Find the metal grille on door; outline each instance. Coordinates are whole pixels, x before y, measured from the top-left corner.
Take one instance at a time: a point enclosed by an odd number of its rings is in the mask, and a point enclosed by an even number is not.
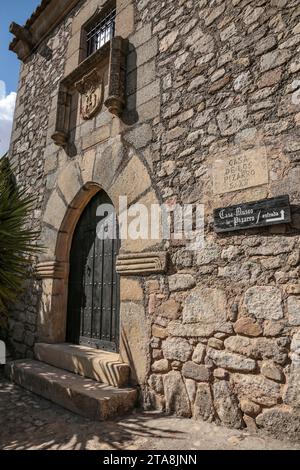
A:
[[[68,301],[67,341],[77,344],[81,344],[96,348],[113,351],[118,351],[119,329],[119,277],[115,270],[117,256],[119,249],[119,238],[103,237],[106,232],[119,234],[115,214],[111,214],[111,217],[107,217],[107,212],[101,216],[97,216],[97,209],[103,205],[113,205],[105,192],[99,192],[90,202],[84,211],[78,223],[74,233],[70,256],[69,294]]]

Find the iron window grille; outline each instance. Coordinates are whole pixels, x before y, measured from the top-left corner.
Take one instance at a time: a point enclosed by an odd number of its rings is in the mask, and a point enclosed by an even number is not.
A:
[[[115,29],[116,9],[113,9],[103,18],[95,24],[95,23],[88,29],[86,33],[87,45],[87,56],[89,56],[99,49],[105,44],[112,39],[115,33]]]

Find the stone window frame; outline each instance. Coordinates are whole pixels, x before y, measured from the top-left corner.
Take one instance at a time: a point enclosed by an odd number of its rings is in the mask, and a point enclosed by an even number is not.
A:
[[[135,12],[132,0],[91,0],[78,14],[73,20],[72,29],[72,35],[68,45],[67,57],[64,76],[60,82],[57,96],[56,115],[55,123],[51,137],[55,144],[66,149],[73,145],[70,141],[70,117],[72,97],[74,90],[74,80],[80,80],[91,71],[91,66],[95,67],[108,58],[109,63],[108,67],[109,71],[108,82],[108,97],[104,103],[110,113],[116,116],[121,116],[126,106],[125,86],[126,74],[126,66],[128,50],[128,38],[134,29],[134,22]],[[115,4],[116,9],[115,30],[115,36],[92,54],[86,58],[86,38],[83,32],[88,25],[99,15],[103,14]]]
[[[94,53],[96,52],[95,50],[92,54],[88,54],[87,45],[87,36],[89,28],[94,24],[100,22],[111,12],[115,9],[115,18],[117,15],[117,0],[108,0],[101,8],[97,8],[94,13],[81,27],[80,40],[79,64]],[[114,37],[116,34],[116,26],[114,29]],[[104,47],[106,43],[102,46],[100,47]]]

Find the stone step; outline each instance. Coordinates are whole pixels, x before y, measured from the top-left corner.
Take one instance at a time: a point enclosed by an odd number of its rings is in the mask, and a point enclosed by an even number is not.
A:
[[[116,387],[123,387],[129,384],[130,367],[121,361],[119,354],[95,349],[79,345],[67,344],[69,343],[55,344],[37,343],[35,346],[35,356],[38,360],[58,368],[63,369],[82,376],[88,378]]]
[[[19,360],[6,364],[6,375],[18,385],[59,405],[82,416],[95,420],[103,420],[117,416],[128,412],[134,408],[137,398],[137,390],[133,388],[127,388],[119,389],[82,377],[35,360]]]

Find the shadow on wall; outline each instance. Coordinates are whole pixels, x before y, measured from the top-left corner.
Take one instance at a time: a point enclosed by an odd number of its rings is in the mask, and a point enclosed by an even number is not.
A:
[[[291,204],[292,224],[292,226],[293,228],[298,230],[299,232],[300,226],[300,205]]]
[[[136,96],[137,92],[137,55],[136,50],[133,44],[129,43],[128,48],[127,66],[126,83],[126,94],[127,100],[126,107],[121,117],[123,123],[130,126],[136,124],[139,120],[139,116],[136,108],[137,104],[137,100]]]

